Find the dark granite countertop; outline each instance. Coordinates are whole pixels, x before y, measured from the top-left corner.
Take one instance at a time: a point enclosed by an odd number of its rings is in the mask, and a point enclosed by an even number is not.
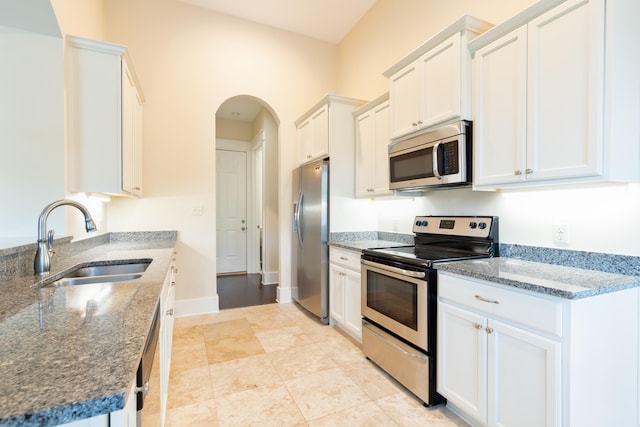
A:
[[[365,249],[384,248],[392,247],[407,246],[411,244],[399,242],[384,240],[374,240],[359,240],[343,241],[335,242],[333,241],[329,244],[334,247],[360,252]]]
[[[440,271],[455,273],[472,278],[479,279],[540,293],[567,299],[580,299],[640,286],[640,277],[605,272],[524,260],[512,258],[499,257],[478,260],[450,262],[438,264],[436,268]]]
[[[134,237],[123,240],[113,239],[73,256],[57,260],[50,274],[55,275],[77,265],[95,261],[110,262],[151,258],[153,260],[141,278],[124,282],[71,286],[54,288],[33,286],[38,280],[34,275],[25,275],[0,282],[0,426],[51,426],[112,412],[123,408],[138,365],[176,244],[175,232],[159,232],[161,237],[150,233],[125,233]]]
[[[365,231],[363,232],[343,232],[331,233],[330,240],[330,246],[336,247],[359,252],[365,249],[385,248],[389,247],[412,246],[414,243],[414,236],[404,234],[388,232]]]

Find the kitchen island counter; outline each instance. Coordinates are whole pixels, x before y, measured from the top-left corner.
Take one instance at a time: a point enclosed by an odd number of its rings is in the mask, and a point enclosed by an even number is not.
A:
[[[121,260],[153,260],[142,276],[135,280],[109,283],[56,287],[38,287],[38,278],[32,275],[24,275],[0,281],[0,320],[0,425],[52,426],[116,411],[124,408],[152,322],[167,271],[174,256],[177,232],[147,232],[143,233],[111,233],[95,238],[100,243],[92,248],[88,238],[78,243],[83,249],[80,253],[62,258],[54,259],[51,275],[57,275],[78,265],[98,261],[114,264]]]

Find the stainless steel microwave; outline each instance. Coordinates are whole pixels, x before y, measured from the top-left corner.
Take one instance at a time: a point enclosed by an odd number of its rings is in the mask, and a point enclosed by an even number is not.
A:
[[[389,170],[390,181],[389,188],[393,190],[418,190],[451,186],[461,186],[471,184],[472,140],[472,121],[459,121],[441,127],[434,130],[391,143],[389,147]]]

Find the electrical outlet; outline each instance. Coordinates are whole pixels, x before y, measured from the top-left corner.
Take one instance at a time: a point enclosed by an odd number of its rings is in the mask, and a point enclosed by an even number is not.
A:
[[[203,206],[201,205],[197,205],[199,206],[193,206],[192,209],[192,213],[191,211],[192,216],[202,216],[203,214]]]
[[[553,225],[553,241],[556,243],[565,244],[569,244],[569,233],[568,226],[562,223],[558,223]]]

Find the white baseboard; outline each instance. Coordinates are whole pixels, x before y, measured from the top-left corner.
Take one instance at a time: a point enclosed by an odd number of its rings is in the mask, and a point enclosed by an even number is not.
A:
[[[215,313],[219,312],[219,296],[217,295],[204,298],[181,300],[176,300],[176,317],[189,316],[204,314]]]
[[[278,303],[288,303],[293,301],[292,298],[292,294],[291,292],[292,288],[283,288],[279,286],[277,290],[277,294],[276,298]]]
[[[277,271],[273,272],[263,272],[262,275],[262,283],[263,285],[267,285],[278,284],[279,282],[279,273],[280,272]]]

